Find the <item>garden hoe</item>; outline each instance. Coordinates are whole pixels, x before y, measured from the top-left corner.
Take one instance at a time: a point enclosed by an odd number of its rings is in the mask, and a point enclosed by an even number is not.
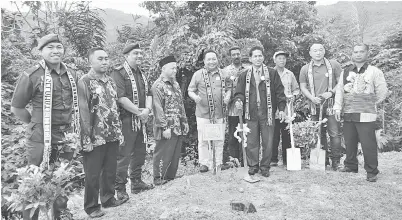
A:
[[[242,115],[244,114],[240,114],[239,119],[239,127],[238,131],[241,132],[241,136],[240,134],[241,140],[241,145],[243,153],[243,161],[244,167],[240,167],[240,169],[239,171],[240,175],[244,176],[244,180],[250,183],[254,183],[260,181],[255,175],[251,176],[248,173],[247,155],[246,152],[246,145],[245,138],[247,131],[246,132],[243,126],[243,122]]]
[[[292,123],[291,106],[291,102],[289,102],[287,103],[289,118],[289,126],[291,141],[291,147],[290,149],[286,149],[287,157],[287,170],[301,170],[301,155],[300,150],[299,148],[295,148],[293,132]]]
[[[312,149],[310,153],[310,169],[313,170],[320,170],[325,171],[326,165],[325,163],[326,159],[326,154],[325,150],[321,149],[321,141],[322,123],[323,107],[325,102],[321,104],[320,105],[319,120],[318,139],[316,148]]]

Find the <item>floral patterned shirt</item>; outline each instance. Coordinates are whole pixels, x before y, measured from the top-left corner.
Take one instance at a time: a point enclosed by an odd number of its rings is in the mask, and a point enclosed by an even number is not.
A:
[[[100,76],[91,69],[89,73],[83,76],[78,82],[78,90],[81,120],[82,139],[84,145],[92,143],[94,147],[102,145],[108,142],[120,141],[121,145],[123,141],[123,136],[121,130],[121,120],[120,122],[117,103],[117,99],[116,85],[112,79],[112,78],[106,75]]]
[[[160,140],[162,132],[166,129],[172,129],[172,132],[177,135],[187,135],[189,128],[185,111],[182,94],[179,84],[176,81],[172,82],[167,79],[164,79],[160,76],[153,85],[151,90],[153,98],[154,122],[154,134],[156,140]]]

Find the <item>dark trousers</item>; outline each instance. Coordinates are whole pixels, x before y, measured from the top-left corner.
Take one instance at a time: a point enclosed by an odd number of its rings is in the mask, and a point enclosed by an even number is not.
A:
[[[153,159],[153,173],[154,179],[163,178],[161,179],[171,180],[175,178],[177,171],[180,159],[181,148],[183,139],[183,136],[178,136],[172,133],[171,139],[164,139],[162,136],[162,139],[156,141],[156,145],[154,150]]]
[[[89,214],[101,208],[98,202],[99,193],[100,195],[101,203],[104,204],[115,195],[114,186],[116,175],[116,164],[117,150],[119,145],[118,141],[115,142],[108,142],[103,145],[95,147],[92,151],[88,152],[83,152],[83,161],[85,176],[85,184],[84,207],[86,213]]]
[[[326,126],[322,125],[321,142],[324,146],[325,150],[330,151],[329,157],[330,157],[332,161],[339,161],[342,153],[341,148],[341,136],[340,125],[338,121],[336,120],[334,115],[327,115],[324,111],[323,115],[323,119],[327,118],[328,122],[327,120]],[[312,115],[311,118],[314,122],[319,120],[319,116],[318,114],[316,115]],[[329,149],[326,133],[327,131],[330,137],[330,147]],[[319,109],[317,109],[317,114],[319,111]]]
[[[344,162],[345,166],[353,170],[358,170],[358,162],[357,158],[358,142],[360,142],[362,147],[364,159],[364,168],[368,173],[372,174],[376,174],[379,172],[377,168],[378,166],[378,158],[377,145],[375,133],[375,129],[376,127],[375,122],[353,122],[345,121],[343,126],[344,132],[344,136],[346,148],[346,158]]]
[[[291,147],[290,138],[290,130],[285,128],[288,126],[288,123],[282,122],[281,124],[279,119],[276,119],[275,122],[274,135],[273,148],[272,153],[272,157],[271,161],[276,163],[279,161],[278,158],[278,148],[281,136],[282,136],[282,155],[283,163],[286,164],[286,149]]]
[[[129,172],[131,180],[137,179],[137,180],[141,179],[142,171],[142,167],[145,163],[146,151],[146,145],[144,142],[144,138],[142,129],[135,131],[132,130],[132,126],[131,117],[125,117],[122,121],[122,132],[125,140],[123,144],[119,148],[117,159],[117,171],[115,187],[116,190],[124,190],[127,182],[128,172],[129,166],[130,168]]]
[[[39,166],[42,162],[44,150],[44,144],[39,142],[35,142],[27,139],[25,143],[25,146],[27,150],[27,156],[28,164]],[[60,153],[59,148],[58,150],[58,145],[52,145],[52,149],[49,161],[51,163],[57,162],[58,158],[63,158],[71,160],[73,156],[73,152],[68,152]],[[53,205],[55,217],[59,216],[61,209],[67,208],[67,204],[68,198],[63,196],[58,197]],[[23,210],[23,220],[37,220],[39,216],[39,209],[37,209],[31,219],[30,214],[31,209]]]
[[[247,162],[249,167],[253,167],[256,169],[260,168],[262,170],[270,170],[270,163],[272,155],[272,151],[274,131],[274,125],[270,126],[267,125],[267,119],[261,119],[259,120],[247,120],[246,122],[248,127],[251,131],[247,136],[247,145],[246,149],[247,157]],[[259,156],[260,148],[262,148],[262,158],[259,164]],[[260,133],[262,137],[262,143],[260,146]]]
[[[236,130],[237,125],[238,127],[239,121],[239,117],[237,116],[228,116],[228,129],[229,135],[228,139],[229,155],[234,158],[237,158],[241,163],[242,159],[242,150],[240,144],[236,138],[234,137],[234,133]]]

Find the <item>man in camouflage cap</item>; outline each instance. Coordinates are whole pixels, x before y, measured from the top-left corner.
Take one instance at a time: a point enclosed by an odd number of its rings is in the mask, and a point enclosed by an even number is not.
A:
[[[78,116],[77,77],[75,73],[65,65],[62,61],[65,49],[57,34],[50,34],[41,38],[38,43],[38,48],[43,59],[39,63],[22,73],[16,85],[11,105],[11,112],[15,114],[21,121],[28,124],[26,134],[26,140],[25,145],[27,153],[28,164],[39,166],[46,169],[59,157],[65,158],[71,160],[74,152],[69,152],[64,148],[59,149],[63,144],[65,137],[65,133],[69,133],[74,132],[79,133],[79,125]],[[54,202],[54,213],[55,219],[68,219],[72,217],[67,208],[67,198],[61,196]],[[32,218],[30,216],[31,209],[26,209],[23,213],[24,219],[38,219],[39,210],[35,212]],[[25,108],[30,101],[32,105],[32,111],[30,112]]]

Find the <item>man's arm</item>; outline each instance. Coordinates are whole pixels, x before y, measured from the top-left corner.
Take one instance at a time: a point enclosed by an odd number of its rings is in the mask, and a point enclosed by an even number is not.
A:
[[[273,84],[274,82],[275,94],[277,103],[279,111],[284,111],[286,106],[286,97],[284,93],[284,87],[281,80],[279,75],[277,71],[275,69],[273,75],[272,73],[274,80]]]
[[[139,107],[133,104],[127,97],[125,89],[125,84],[124,79],[120,72],[116,70],[111,74],[111,76],[115,82],[116,86],[117,93],[118,99],[118,103],[126,110],[136,115],[138,115],[142,112],[139,109]]]
[[[344,89],[344,85],[343,78],[344,72],[342,72],[339,78],[339,80],[337,84],[335,93],[334,104],[333,108],[335,112],[335,117],[337,121],[340,121],[341,117],[341,111],[343,107]]]
[[[296,95],[300,94],[300,89],[296,79],[293,73],[291,75],[292,80],[291,78],[291,88],[292,92],[291,90],[293,96],[298,96]]]
[[[11,104],[11,112],[19,119],[25,123],[30,123],[31,119],[31,115],[29,111],[25,108],[27,104],[28,104],[32,97],[33,91],[33,84],[29,76],[25,71],[20,77],[15,88],[12,99]]]
[[[385,100],[386,96],[387,98],[388,90],[387,86],[383,72],[379,69],[376,68],[374,72],[374,81],[373,79],[374,85],[374,91],[377,97],[376,104],[378,104]]]
[[[197,78],[198,72],[196,72],[193,76],[190,82],[188,89],[188,93],[189,97],[195,101],[197,103],[201,100],[199,96],[195,93],[197,90]]]
[[[79,105],[81,121],[81,130],[83,134],[84,137],[90,137],[91,133],[91,126],[92,128],[90,117],[91,117],[89,109],[89,102],[90,100],[87,86],[84,80],[80,79],[78,82],[78,91]]]
[[[163,94],[158,88],[154,87],[152,89],[153,101],[154,117],[155,121],[154,126],[162,128],[166,128],[168,125],[168,124],[164,110],[162,104],[164,99],[164,95]]]
[[[238,79],[238,80],[235,92],[233,99],[233,101],[239,101],[244,102],[245,98],[245,94],[246,80],[247,71],[245,71],[241,73]]]

